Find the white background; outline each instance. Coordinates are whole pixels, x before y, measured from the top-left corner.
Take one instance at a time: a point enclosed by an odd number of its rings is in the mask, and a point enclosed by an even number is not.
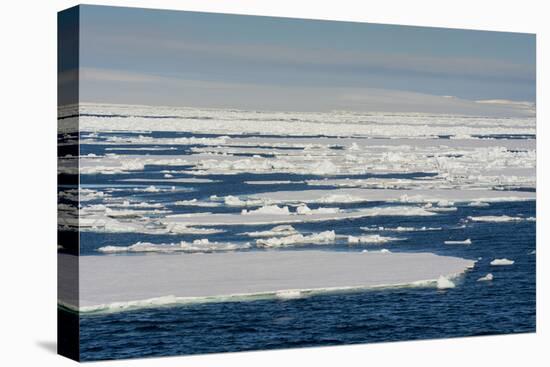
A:
[[[56,11],[78,4],[74,1],[5,1],[1,2],[0,85],[2,89],[0,117],[1,180],[0,201],[0,366],[63,366],[75,363],[55,355],[56,325]],[[549,76],[550,23],[544,1],[449,0],[445,1],[404,0],[360,1],[334,0],[330,2],[297,0],[244,1],[187,0],[93,1],[97,4],[134,6],[233,13],[449,27],[537,33],[538,168],[537,259],[537,334],[377,344],[342,347],[317,348],[106,362],[98,364],[124,366],[253,366],[306,365],[331,366],[388,365],[457,366],[472,365],[525,366],[548,365],[550,357],[548,281],[549,271],[547,243],[548,237],[548,168],[544,156],[548,156]]]

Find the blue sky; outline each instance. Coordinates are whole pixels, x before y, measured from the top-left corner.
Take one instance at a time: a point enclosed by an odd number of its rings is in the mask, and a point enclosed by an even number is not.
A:
[[[303,110],[326,109],[360,109],[364,102],[379,98],[384,109],[390,100],[400,100],[448,95],[470,100],[486,99],[535,100],[535,35],[525,34],[462,30],[279,18],[93,6],[82,6],[80,16],[80,37],[81,97],[83,101],[212,107]]]

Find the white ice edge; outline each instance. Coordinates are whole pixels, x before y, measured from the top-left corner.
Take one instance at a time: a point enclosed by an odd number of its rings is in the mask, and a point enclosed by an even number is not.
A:
[[[72,304],[62,302],[58,302],[59,306],[84,314],[98,314],[128,311],[139,309],[174,306],[190,304],[211,303],[250,301],[268,299],[287,299],[302,298],[317,295],[335,293],[347,293],[371,290],[379,290],[397,288],[434,287],[440,289],[447,289],[452,287],[441,287],[441,278],[449,282],[454,279],[462,275],[464,273],[457,273],[432,279],[413,281],[414,282],[395,284],[384,284],[372,286],[358,286],[323,288],[301,289],[286,289],[273,292],[245,293],[205,297],[178,297],[173,295],[157,297],[148,299],[123,302],[113,302],[113,303],[79,307]]]
[[[475,265],[475,261],[453,257],[435,255],[430,253],[335,252],[327,251],[257,251],[219,254],[123,256],[84,256],[79,258],[80,278],[78,300],[71,290],[59,288],[59,305],[81,313],[121,311],[142,308],[175,305],[189,303],[236,301],[263,298],[291,298],[319,293],[414,286],[437,287],[439,278],[453,279]],[[61,264],[73,260],[71,256],[60,254],[59,259]]]

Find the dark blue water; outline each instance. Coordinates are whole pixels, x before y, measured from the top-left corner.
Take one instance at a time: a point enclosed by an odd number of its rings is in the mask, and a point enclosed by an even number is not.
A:
[[[96,360],[267,349],[303,347],[496,334],[534,332],[536,325],[536,290],[535,221],[480,223],[464,220],[469,216],[500,215],[535,217],[535,201],[494,203],[487,207],[457,206],[457,211],[426,217],[398,217],[384,216],[325,222],[293,224],[302,233],[333,230],[338,234],[355,235],[366,234],[359,227],[440,227],[442,230],[407,232],[370,232],[404,239],[382,245],[393,252],[429,252],[478,260],[476,266],[459,279],[455,288],[443,291],[432,288],[401,288],[318,295],[289,300],[262,300],[197,304],[136,310],[117,313],[80,315],[80,343],[82,360]],[[302,183],[286,185],[246,185],[243,181],[260,180],[284,180],[301,181],[320,177],[305,175],[273,174],[258,175],[240,174],[236,175],[212,175],[206,177],[223,182],[200,184],[174,184],[179,190],[168,193],[132,193],[132,198],[149,202],[159,202],[175,213],[202,212],[225,212],[239,210],[225,207],[207,208],[174,206],[172,202],[215,195],[237,195],[280,190],[303,190],[310,187]],[[127,246],[138,242],[169,243],[204,238],[204,235],[154,235],[123,233],[103,233],[81,232],[81,255],[98,255],[97,248],[108,245]],[[162,178],[161,170],[186,169],[181,167],[148,166],[145,172],[116,175],[82,175],[81,186],[104,190],[114,187],[124,189],[120,180],[130,178]],[[273,225],[256,226],[229,226],[224,233],[208,235],[209,241],[236,242],[251,241],[243,232],[271,229]],[[311,245],[295,250],[359,251],[377,246],[349,245],[342,240],[330,245]],[[488,263],[495,258],[507,258],[516,261],[512,266],[492,266]],[[333,205],[343,209],[388,205],[383,203]],[[445,240],[463,240],[472,239],[472,245],[444,245]],[[84,153],[102,154],[104,147],[88,145]],[[432,173],[413,173],[388,177],[421,178]],[[490,272],[495,276],[493,282],[480,282],[476,280]],[[129,192],[121,191],[109,192],[113,196],[128,196]],[[361,175],[356,178],[377,177],[381,175]],[[153,184],[161,188],[160,183],[146,182],[145,186]],[[169,154],[189,154],[180,150]],[[115,256],[145,256],[136,254]],[[253,248],[249,251],[263,251]]]
[[[536,302],[535,255],[531,254],[535,247],[535,222],[501,223],[468,223],[465,228],[459,228],[460,218],[467,214],[498,214],[533,216],[536,208],[533,202],[493,204],[489,209],[459,208],[459,212],[421,219],[424,226],[446,226],[444,231],[395,233],[408,239],[383,246],[393,251],[427,251],[473,259],[481,258],[473,269],[460,279],[456,288],[444,291],[428,288],[407,288],[320,295],[294,300],[266,300],[189,305],[132,311],[102,315],[80,316],[82,360],[90,360],[268,349],[466,336],[530,332],[535,331]],[[329,223],[301,225],[304,230],[335,229],[337,233],[364,225],[414,225],[419,220],[385,217],[352,220]],[[115,234],[106,235],[83,233],[82,242],[85,246],[91,243],[135,243],[137,239],[147,240],[144,235]],[[489,262],[498,256],[515,260],[514,266],[490,267]],[[472,238],[472,246],[444,245],[443,240]],[[361,247],[336,244],[332,246],[318,246],[329,250],[359,251]],[[492,282],[475,281],[489,272],[495,276]]]

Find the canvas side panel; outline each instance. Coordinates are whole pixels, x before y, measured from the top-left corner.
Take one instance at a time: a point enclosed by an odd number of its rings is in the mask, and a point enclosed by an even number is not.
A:
[[[79,7],[74,7],[58,13],[58,132],[57,136],[58,148],[58,243],[58,310],[57,314],[58,342],[58,353],[74,360],[79,360],[79,319],[77,311],[79,302],[79,233],[78,216],[79,192],[78,188],[79,180],[78,170],[79,144],[79,119],[78,115],[79,83]]]

